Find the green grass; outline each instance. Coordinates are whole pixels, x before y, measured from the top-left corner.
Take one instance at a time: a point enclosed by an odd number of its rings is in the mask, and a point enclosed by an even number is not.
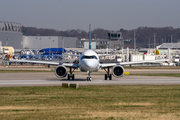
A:
[[[147,74],[129,74],[131,75],[144,76],[160,76],[173,77],[180,77],[180,73],[151,73]]]
[[[44,70],[0,70],[0,73],[19,73],[32,72],[54,72],[50,70],[49,71],[45,70]]]
[[[113,120],[118,119],[122,120],[131,119],[137,120],[142,119],[155,119],[159,120],[170,119],[180,119],[180,85],[155,85],[157,86],[149,85],[137,85],[132,86],[82,86],[78,89],[74,89],[58,87],[9,87],[0,88],[0,120],[13,119],[23,120],[26,119],[60,119],[62,120],[71,119],[78,120],[76,119],[84,120],[88,119],[92,120],[97,119]]]
[[[180,66],[131,66],[133,67],[124,66],[125,69],[180,69]]]

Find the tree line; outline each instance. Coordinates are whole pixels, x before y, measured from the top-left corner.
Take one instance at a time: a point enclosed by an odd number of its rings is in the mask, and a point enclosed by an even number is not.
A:
[[[117,32],[122,32],[122,36],[125,42],[125,47],[133,48],[134,40],[134,33],[135,31],[136,44],[137,48],[148,48],[150,42],[150,47],[153,47],[154,45],[154,39],[156,40],[155,45],[159,45],[163,43],[177,42],[180,41],[180,28],[166,27],[159,28],[149,27],[139,27],[139,28],[131,30],[127,30],[123,29],[118,30]],[[89,35],[86,31],[78,29],[77,30],[71,29],[73,30],[60,31],[52,29],[48,29],[32,27],[26,27],[24,26],[23,25],[22,30],[23,35],[28,36],[38,36],[36,35],[43,36],[59,36],[72,37],[76,37],[79,39],[84,38],[88,39]],[[108,39],[108,32],[112,32],[110,30],[106,30],[101,28],[97,28],[97,29],[92,30],[92,38],[97,39]]]

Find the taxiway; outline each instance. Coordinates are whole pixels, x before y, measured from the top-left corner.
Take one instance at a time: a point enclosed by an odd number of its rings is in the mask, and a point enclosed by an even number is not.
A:
[[[87,74],[86,73],[76,72],[75,75],[75,80],[68,80],[65,78],[57,78],[54,74],[53,72],[38,72],[34,73],[28,72],[30,73],[0,73],[0,87],[10,87],[29,86],[61,86],[63,82],[64,83],[77,83],[81,86],[82,85],[180,85],[180,78],[178,77],[169,77],[149,76],[131,76],[131,75],[118,78],[113,77],[113,80],[104,80],[104,76],[102,73],[102,72],[91,75],[93,79],[92,81],[86,81]]]

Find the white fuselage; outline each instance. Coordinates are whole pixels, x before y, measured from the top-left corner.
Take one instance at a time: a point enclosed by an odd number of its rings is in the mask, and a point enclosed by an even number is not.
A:
[[[90,71],[91,72],[100,70],[99,69],[99,58],[97,54],[97,53],[92,50],[88,50],[84,52],[83,52],[80,57],[79,60],[79,67],[82,72],[85,72]]]

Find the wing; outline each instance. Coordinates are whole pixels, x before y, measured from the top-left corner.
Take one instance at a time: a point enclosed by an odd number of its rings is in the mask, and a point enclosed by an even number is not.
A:
[[[65,67],[76,68],[76,70],[79,66],[79,64],[69,63],[64,63],[60,65],[64,65]]]
[[[50,61],[44,61],[30,60],[9,60],[9,62],[13,62],[26,63],[30,63],[41,64],[54,65],[58,66],[59,65],[64,65],[65,67],[78,68],[79,66],[79,64],[69,63],[62,63]]]
[[[9,62],[13,62],[26,63],[30,63],[43,64],[55,65],[59,65],[59,63],[57,62],[53,62],[45,61],[31,60],[9,60]]]
[[[103,68],[112,67],[116,65],[128,65],[142,63],[160,63],[169,61],[169,59],[164,59],[160,60],[153,60],[139,61],[128,62],[114,63],[110,63],[100,64],[100,68]]]
[[[165,62],[170,60],[168,59],[163,59],[161,60],[151,60],[139,61],[127,62],[123,62],[119,64],[121,65],[128,65],[142,63],[160,63]]]

